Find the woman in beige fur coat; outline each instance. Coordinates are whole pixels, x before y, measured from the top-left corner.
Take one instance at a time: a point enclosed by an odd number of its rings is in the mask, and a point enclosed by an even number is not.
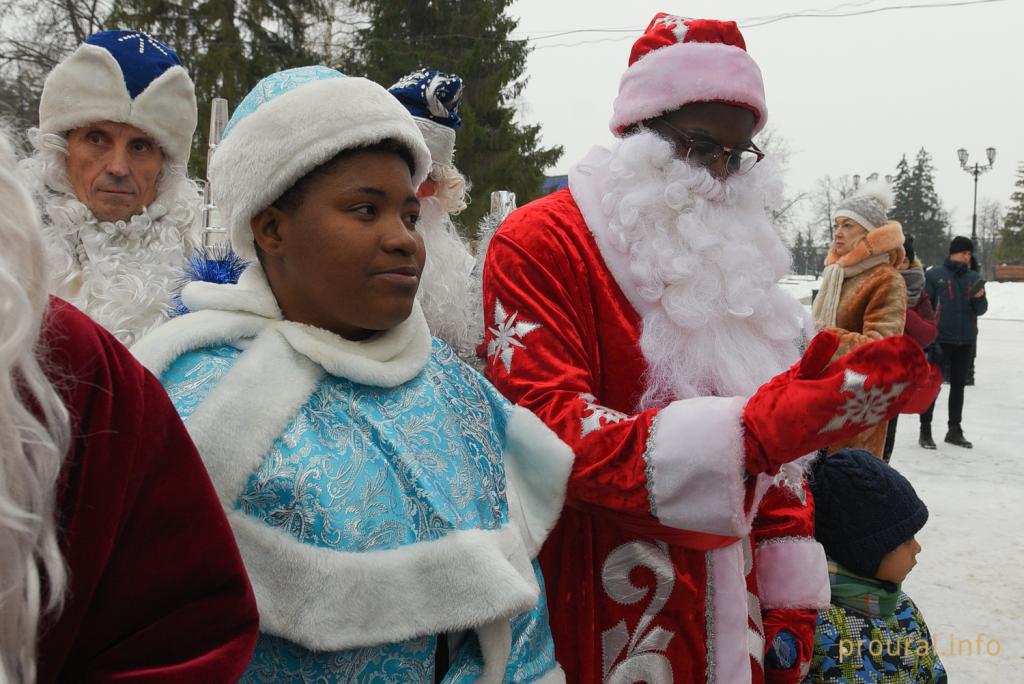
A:
[[[827,257],[821,287],[812,307],[818,329],[831,329],[840,335],[841,344],[836,353],[837,357],[867,342],[903,334],[907,303],[905,282],[895,267],[904,260],[904,236],[899,222],[888,220],[886,213],[891,206],[891,196],[886,186],[866,187],[860,194],[844,199],[834,212],[834,240]],[[851,439],[832,446],[829,451],[850,447],[867,449],[881,458],[887,425],[883,422]]]

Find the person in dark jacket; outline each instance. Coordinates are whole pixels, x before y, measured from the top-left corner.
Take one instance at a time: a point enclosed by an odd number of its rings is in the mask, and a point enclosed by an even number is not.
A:
[[[974,446],[964,436],[961,424],[965,385],[977,338],[977,318],[987,311],[984,281],[978,273],[969,269],[973,251],[972,240],[958,235],[951,242],[949,256],[942,266],[933,266],[926,274],[925,290],[939,312],[939,326],[938,341],[950,369],[950,384],[948,430],[944,441],[966,449]],[[927,449],[936,449],[931,432],[931,423],[935,403],[921,416],[920,445]]]

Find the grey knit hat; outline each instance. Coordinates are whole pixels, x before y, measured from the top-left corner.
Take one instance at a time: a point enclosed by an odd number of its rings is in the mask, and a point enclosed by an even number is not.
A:
[[[840,217],[845,217],[853,220],[870,232],[888,222],[887,212],[892,206],[892,197],[890,189],[886,185],[879,183],[872,183],[866,185],[855,195],[846,198],[840,201],[833,214],[833,222]]]

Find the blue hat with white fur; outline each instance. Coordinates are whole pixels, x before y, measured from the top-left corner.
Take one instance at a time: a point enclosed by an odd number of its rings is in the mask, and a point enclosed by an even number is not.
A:
[[[463,81],[459,76],[449,74],[433,69],[420,69],[403,77],[388,89],[409,111],[415,119],[431,152],[434,163],[452,164],[457,130],[461,125],[460,109],[463,93]]]
[[[119,29],[100,32],[91,36],[71,55],[54,68],[45,81],[39,108],[39,130],[44,133],[61,134],[92,123],[110,121],[129,124],[152,136],[172,162],[184,165],[188,159],[197,122],[197,106],[193,82],[170,47],[141,31]]]
[[[242,258],[253,260],[256,256],[250,221],[253,216],[270,205],[307,173],[345,150],[368,146],[390,139],[407,147],[414,160],[413,184],[418,187],[430,170],[430,153],[411,115],[380,85],[364,78],[350,77],[330,68],[318,65],[291,69],[275,73],[261,80],[236,108],[211,159],[210,176],[214,200],[222,212],[235,251]]]

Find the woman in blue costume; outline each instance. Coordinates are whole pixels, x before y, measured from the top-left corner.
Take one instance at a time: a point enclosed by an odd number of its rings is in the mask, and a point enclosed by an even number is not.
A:
[[[210,167],[213,189],[239,255],[252,261],[236,284],[189,283],[181,296],[190,313],[169,322],[133,347],[137,356],[162,380],[204,459],[234,531],[260,607],[261,635],[244,682],[563,682],[554,656],[536,553],[560,513],[572,452],[531,413],[513,406],[443,343],[431,337],[415,296],[424,261],[423,243],[415,228],[419,204],[414,192],[430,168],[430,155],[411,116],[383,87],[320,66],[277,73],[261,81],[236,109]]]

